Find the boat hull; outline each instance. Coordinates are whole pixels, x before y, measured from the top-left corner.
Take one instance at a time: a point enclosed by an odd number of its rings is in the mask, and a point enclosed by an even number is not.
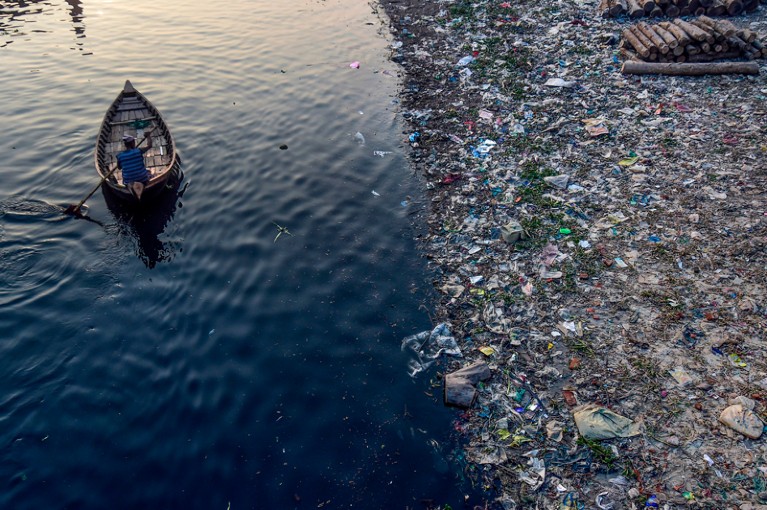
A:
[[[120,199],[128,201],[138,201],[135,196],[123,182],[121,170],[117,168],[117,154],[125,150],[122,136],[131,135],[137,140],[137,144],[140,148],[147,143],[144,139],[147,135],[152,137],[153,147],[144,153],[145,165],[150,174],[150,179],[142,195],[142,200],[150,199],[162,193],[169,178],[178,168],[179,162],[173,138],[167,125],[157,108],[127,80],[123,89],[107,110],[101,124],[95,150],[95,166],[100,176],[105,179],[105,186]]]

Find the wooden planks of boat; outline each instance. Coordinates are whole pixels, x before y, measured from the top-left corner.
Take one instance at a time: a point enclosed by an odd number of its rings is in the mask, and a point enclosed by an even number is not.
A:
[[[153,146],[144,155],[145,165],[151,176],[142,196],[142,200],[159,194],[164,188],[167,180],[173,172],[177,170],[178,160],[174,141],[166,124],[157,108],[126,79],[124,88],[109,107],[103,119],[98,135],[95,152],[95,166],[101,178],[113,172],[105,181],[106,185],[122,199],[136,201],[135,197],[123,183],[121,170],[117,168],[117,155],[126,149],[122,140],[125,135],[133,136],[142,147],[148,146],[148,142],[142,142],[146,135],[152,137]]]

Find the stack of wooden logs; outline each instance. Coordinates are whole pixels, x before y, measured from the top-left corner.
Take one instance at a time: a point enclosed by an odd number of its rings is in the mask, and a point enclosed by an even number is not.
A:
[[[744,12],[754,12],[759,6],[761,0],[600,0],[599,11],[603,17],[616,17],[626,15],[632,18],[648,17],[659,17],[663,16],[672,17],[694,15],[724,16],[728,15],[734,16]]]
[[[744,59],[751,60],[767,56],[767,46],[761,41],[756,32],[746,29],[739,29],[728,20],[720,19],[715,20],[705,15],[689,21],[678,19],[651,25],[644,22],[639,22],[624,30],[621,52],[625,60],[631,60],[651,62],[711,62],[730,59]]]

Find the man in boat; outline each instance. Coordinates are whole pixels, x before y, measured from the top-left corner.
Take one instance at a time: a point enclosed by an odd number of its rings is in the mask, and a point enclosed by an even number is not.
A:
[[[123,140],[126,150],[117,155],[117,167],[122,170],[123,182],[135,197],[140,200],[145,187],[149,181],[150,175],[145,166],[143,157],[144,153],[153,147],[151,132],[147,136],[147,146],[144,148],[137,148],[135,138],[129,135],[123,136]]]

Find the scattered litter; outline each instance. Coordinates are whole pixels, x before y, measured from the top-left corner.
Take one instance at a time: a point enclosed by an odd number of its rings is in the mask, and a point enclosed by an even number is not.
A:
[[[683,367],[676,367],[668,372],[671,374],[671,375],[676,381],[680,386],[685,386],[692,382],[692,378],[686,371]]]
[[[561,87],[570,88],[575,86],[575,82],[570,81],[566,81],[560,78],[549,78],[545,83],[546,86],[553,87]]]
[[[529,485],[533,491],[537,491],[544,483],[546,475],[546,469],[544,461],[536,456],[538,452],[536,451],[526,454],[529,458],[527,464],[529,467],[519,472],[519,479]]]
[[[405,148],[427,191],[426,232],[419,238],[437,290],[435,316],[448,324],[464,357],[443,356],[435,376],[441,382],[445,375],[480,361],[492,366],[492,376],[473,387],[477,394],[453,421],[472,485],[488,488],[488,508],[553,508],[580,503],[587,508],[642,508],[651,493],[658,507],[734,508],[767,502],[767,467],[763,466],[760,444],[717,420],[727,407],[743,423],[767,415],[767,289],[767,175],[764,171],[767,88],[761,75],[692,76],[622,75],[625,28],[638,22],[628,16],[603,18],[597,2],[392,1],[381,0],[396,31],[392,57],[404,68],[401,107]],[[755,53],[767,30],[767,9],[749,0],[708,1],[712,9],[743,6],[742,14],[727,19],[753,51],[754,63],[764,67]],[[642,7],[648,27],[675,25],[674,16],[656,20],[653,9],[688,8],[689,1],[648,2],[609,0],[608,6]],[[656,52],[658,60],[713,52],[731,37],[716,29],[713,42],[701,40]],[[681,19],[704,22],[697,0]],[[737,391],[754,401],[754,408],[731,398]],[[543,477],[532,459],[543,461]],[[406,143],[414,132],[421,134],[416,142]]]

